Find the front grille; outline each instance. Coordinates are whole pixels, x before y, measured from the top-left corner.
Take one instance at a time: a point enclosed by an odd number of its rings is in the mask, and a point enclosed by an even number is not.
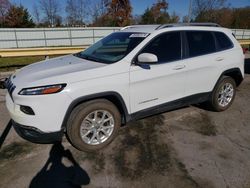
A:
[[[5,86],[9,93],[12,99],[12,95],[16,87],[13,83],[12,84],[11,78],[10,76],[5,82]]]

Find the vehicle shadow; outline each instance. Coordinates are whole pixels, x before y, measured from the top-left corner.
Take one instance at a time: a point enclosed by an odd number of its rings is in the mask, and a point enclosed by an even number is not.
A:
[[[12,127],[12,120],[10,120],[4,130],[0,137],[0,150],[4,142]]]
[[[82,185],[87,185],[91,182],[89,176],[86,171],[81,168],[74,158],[70,150],[65,150],[62,144],[60,143],[55,143],[51,149],[49,158],[48,159],[44,166],[31,181],[29,188],[46,188],[44,187],[53,188],[81,188]],[[71,163],[70,167],[68,164],[66,167],[62,160],[65,158]]]
[[[250,74],[250,58],[246,58],[245,61],[245,67],[244,65],[245,70],[245,74]]]

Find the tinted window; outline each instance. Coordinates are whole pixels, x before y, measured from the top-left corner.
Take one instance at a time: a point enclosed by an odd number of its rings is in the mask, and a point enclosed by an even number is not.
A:
[[[224,33],[219,32],[215,32],[214,31],[217,42],[218,46],[218,50],[223,50],[228,49],[233,47],[233,45],[231,41]]]
[[[76,54],[77,57],[103,63],[107,63],[107,64],[116,62],[120,60],[133,50],[137,45],[145,39],[148,35],[147,33],[141,33],[121,32],[115,32],[104,38],[91,46],[87,49],[82,52]]]
[[[189,50],[189,56],[192,57],[206,54],[216,52],[216,48],[214,38],[212,33],[211,32],[203,31],[187,31],[186,33],[188,42]]]
[[[181,59],[181,41],[180,32],[172,32],[168,33],[162,34],[154,39],[143,49],[141,53],[150,53],[155,54],[158,58],[159,63],[168,62]]]

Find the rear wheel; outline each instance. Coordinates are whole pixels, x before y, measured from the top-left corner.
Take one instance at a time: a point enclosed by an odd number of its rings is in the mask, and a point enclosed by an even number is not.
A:
[[[213,91],[210,99],[208,102],[210,108],[215,111],[223,111],[229,108],[232,104],[235,97],[236,91],[236,84],[233,78],[226,76],[224,76],[219,82],[214,89],[214,91]]]
[[[69,120],[67,124],[67,135],[69,139],[73,146],[80,150],[85,151],[93,151],[98,150],[102,148],[111,142],[117,134],[119,128],[121,124],[121,116],[118,109],[110,101],[103,99],[96,99],[98,100],[89,101],[85,103],[81,104],[74,109],[71,114]]]

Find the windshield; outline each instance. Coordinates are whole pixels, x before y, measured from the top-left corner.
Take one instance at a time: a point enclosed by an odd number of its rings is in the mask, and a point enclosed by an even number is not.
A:
[[[91,46],[87,49],[79,53],[75,54],[77,57],[85,59],[102,63],[106,63],[108,64],[116,62],[120,60],[133,50],[136,46],[144,40],[149,34],[145,33],[123,32],[116,32],[118,33],[113,33]]]

